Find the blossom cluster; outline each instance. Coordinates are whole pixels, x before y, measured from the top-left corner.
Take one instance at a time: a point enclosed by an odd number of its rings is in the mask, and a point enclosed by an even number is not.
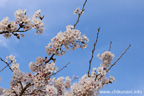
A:
[[[74,11],[74,14],[78,14],[78,13],[80,9],[79,7],[75,9],[77,10]]]
[[[15,56],[11,55],[10,55],[6,57],[6,61],[7,63],[10,59],[11,62],[16,62]]]
[[[78,30],[73,28],[75,27],[71,25],[69,25],[66,27],[66,31],[62,32],[59,32],[55,37],[51,39],[51,41],[48,45],[47,47],[46,45],[46,51],[48,55],[55,54],[56,56],[59,55],[63,55],[70,49],[75,50],[75,49],[80,47],[81,48],[86,48],[87,46],[87,44],[86,43],[90,40],[84,35],[81,36],[81,32]],[[67,50],[65,50],[61,47],[64,46],[64,48]]]
[[[113,55],[110,51],[107,51],[102,54],[103,55],[98,54],[97,57],[102,60],[102,63],[101,64],[104,68],[107,67],[112,64],[112,61],[114,57],[114,53]]]
[[[40,14],[41,10],[37,10],[33,16],[32,21],[34,22],[33,27],[34,28],[37,30],[36,34],[40,34],[43,33],[44,29],[44,22],[43,24],[42,20],[44,17],[45,16],[41,17]]]
[[[4,20],[0,21],[0,34],[4,34],[2,35],[6,38],[10,38],[12,35],[17,36],[18,40],[20,37],[20,35],[22,35],[23,38],[24,36],[24,34],[20,34],[17,33],[19,32],[25,32],[33,28],[37,29],[36,30],[36,34],[40,34],[43,33],[44,29],[44,22],[43,24],[42,19],[45,17],[41,17],[40,14],[41,11],[39,10],[34,13],[36,14],[34,14],[32,19],[31,20],[27,14],[26,16],[26,10],[23,10],[19,9],[14,13],[16,21],[11,21],[7,20],[10,18],[6,17],[2,19]],[[19,30],[22,29],[24,30]]]
[[[1,20],[0,22],[0,31],[6,31],[13,32],[17,30],[17,26],[16,22],[12,21],[8,21],[8,19],[10,18],[7,17],[3,18],[2,22]],[[6,35],[6,34],[5,33],[5,35]]]
[[[29,67],[32,72],[42,71],[44,73],[52,72],[50,73],[54,72],[52,71],[56,72],[58,68],[54,65],[56,64],[52,62],[50,63],[45,63],[46,61],[46,59],[39,57],[37,57],[36,60],[36,62],[30,62]]]

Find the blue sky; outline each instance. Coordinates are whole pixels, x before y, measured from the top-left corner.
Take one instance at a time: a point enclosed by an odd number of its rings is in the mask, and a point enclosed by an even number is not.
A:
[[[92,62],[92,66],[98,67],[101,62],[96,56],[98,53],[102,53],[107,50],[108,50],[110,41],[113,41],[111,50],[115,55],[114,62],[128,46],[131,42],[132,46],[125,56],[114,66],[109,74],[116,77],[116,83],[111,84],[106,86],[104,90],[142,90],[144,96],[144,75],[143,77],[144,69],[143,60],[144,54],[144,50],[143,52],[144,46],[143,42],[144,32],[144,0],[88,0],[87,4],[85,8],[86,9],[84,13],[80,19],[80,21],[76,28],[80,30],[82,34],[86,34],[89,37],[90,41],[87,49],[78,49],[75,51],[70,51],[64,56],[57,57],[56,64],[59,68],[63,67],[67,62],[72,62],[69,66],[61,72],[56,75],[58,76],[68,76],[72,77],[73,75],[80,76],[80,77],[86,73],[88,69],[88,63],[91,56],[91,51],[93,47],[93,44],[95,40],[97,30],[100,25],[101,29],[99,36],[99,39],[94,56],[95,56]],[[21,38],[21,40],[18,40],[14,37],[9,39],[5,39],[0,35],[0,57],[4,58],[9,55],[12,54],[16,56],[17,61],[20,65],[20,69],[26,72],[30,72],[28,65],[30,61],[35,61],[36,57],[39,56],[43,57],[47,56],[45,50],[45,46],[50,42],[51,38],[55,36],[59,31],[65,31],[65,27],[70,24],[74,24],[76,22],[77,16],[73,15],[73,11],[78,7],[82,7],[84,0],[0,0],[0,18],[2,21],[3,17],[9,16],[10,20],[14,20],[14,16],[13,13],[18,9],[27,9],[27,14],[31,17],[36,10],[41,9],[43,14],[45,15],[44,21],[45,25],[45,29],[44,34],[34,36],[35,30],[28,31],[25,35],[25,38]],[[2,78],[2,82],[0,83],[0,87],[9,88],[9,82],[13,73],[7,69],[0,73],[0,75]],[[143,96],[137,94],[135,95],[132,94],[128,95],[119,95],[122,96]],[[109,94],[103,94],[99,96],[113,96],[115,95]],[[3,68],[4,64],[0,61],[0,68]]]

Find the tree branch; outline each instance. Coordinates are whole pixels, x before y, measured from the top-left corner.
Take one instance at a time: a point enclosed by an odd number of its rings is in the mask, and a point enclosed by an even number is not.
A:
[[[8,67],[9,66],[5,66],[4,68],[0,70],[1,73],[4,69]]]
[[[75,24],[74,23],[74,28],[75,28],[79,21],[81,16],[83,13],[85,9],[84,9],[87,2],[87,0],[85,0],[85,1],[82,8],[81,12],[78,14],[78,18]]]
[[[1,73],[5,68],[9,67],[7,65],[2,69],[0,71]],[[9,63],[8,62],[9,66],[12,62],[12,61]]]
[[[22,96],[25,91],[31,84],[32,83],[28,83],[23,89],[20,94],[19,96]]]
[[[50,76],[55,75],[61,71],[65,68],[71,63],[69,61],[66,65],[56,72],[51,74]]]
[[[55,54],[52,54],[50,58],[45,62],[45,64],[49,62],[51,60],[52,60]]]
[[[0,60],[6,64],[12,72],[13,72],[13,71],[9,65],[9,63],[8,63],[1,58],[0,59]],[[6,66],[1,70],[3,71],[4,70]],[[0,70],[0,72],[1,72],[1,71]]]
[[[23,86],[21,81],[17,82],[21,84],[20,85],[23,91]]]
[[[112,41],[110,41],[109,50],[108,51],[112,50],[111,49]]]
[[[19,28],[15,31],[11,32],[7,31],[4,31],[0,32],[0,34],[9,33],[15,34],[13,33],[18,32],[20,32],[18,33],[23,32],[25,32],[29,30],[24,30],[20,31],[20,30],[23,26],[23,22],[24,23],[23,21],[20,25],[19,23]]]
[[[120,60],[125,53],[126,55],[126,53],[131,46],[131,43],[129,46],[121,55],[110,67],[106,72],[107,72]],[[95,77],[95,82],[97,78],[100,74],[97,74]],[[99,78],[100,80],[104,75]]]
[[[88,72],[88,76],[90,76],[91,63],[93,58],[94,53],[96,45],[98,41],[99,32],[100,30],[100,26],[98,29],[96,40],[94,44],[94,47],[92,51],[92,55],[90,60],[89,61],[89,67]]]
[[[107,71],[107,72],[119,61],[127,51],[131,46],[131,43],[128,47],[121,55],[110,67]]]

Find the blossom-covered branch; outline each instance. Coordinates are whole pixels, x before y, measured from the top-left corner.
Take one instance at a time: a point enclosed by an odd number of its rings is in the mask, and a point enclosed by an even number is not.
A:
[[[77,8],[74,12],[74,14],[78,14],[78,18],[75,24],[74,23],[74,28],[75,28],[79,21],[81,16],[83,13],[85,9],[85,6],[87,2],[87,0],[85,0],[84,4],[83,5],[82,9],[79,13],[79,8]]]
[[[57,41],[58,42],[65,43],[65,42],[67,43],[65,44],[58,44],[58,48],[52,49],[49,47],[53,44],[49,43],[47,47],[46,45],[46,51],[48,54],[48,55],[52,54],[50,58],[49,58],[47,62],[48,62],[53,59],[54,55],[61,55],[65,54],[65,51],[61,50],[61,51],[59,54],[58,50],[59,52],[59,48],[60,50],[62,45],[63,47],[63,45],[67,47],[64,48],[69,49],[68,45],[70,44],[66,44],[69,43],[65,41],[69,41],[70,40],[65,40],[65,38],[69,38],[71,41],[75,38],[73,37],[77,37],[77,33],[79,35],[80,34],[79,30],[76,30],[74,29],[78,23],[80,18],[82,14],[85,9],[84,9],[87,2],[87,0],[85,0],[85,1],[82,8],[81,12],[78,11],[81,9],[77,8],[74,12],[74,14],[78,14],[78,17],[76,22],[73,26],[71,25],[70,25],[66,27],[67,29],[64,33],[60,32],[56,37],[51,40],[52,42]],[[87,43],[89,41],[87,37],[84,35],[83,36],[84,39]],[[75,49],[80,46],[77,44],[75,45],[74,45],[72,49]],[[84,43],[81,47],[83,48],[87,47],[87,45],[83,42],[81,43]],[[71,34],[67,34],[72,32],[65,32],[67,31],[76,31],[72,33],[74,34],[73,35]],[[68,35],[70,37],[65,37]],[[62,38],[57,38],[57,37],[61,37]],[[82,39],[81,40],[82,42]],[[55,54],[56,53],[58,54]]]
[[[5,38],[9,38],[13,35],[17,37],[19,40],[21,35],[23,38],[24,36],[24,34],[19,34],[30,30],[33,28],[37,29],[36,30],[36,34],[40,34],[43,33],[44,28],[44,24],[43,24],[42,20],[44,17],[43,15],[41,18],[40,14],[41,10],[36,11],[31,20],[26,14],[26,10],[22,10],[20,9],[18,10],[14,13],[16,21],[11,21],[7,20],[10,18],[6,17],[2,19],[4,20],[0,21],[0,34],[4,34],[3,35]],[[20,30],[21,29],[23,30]]]

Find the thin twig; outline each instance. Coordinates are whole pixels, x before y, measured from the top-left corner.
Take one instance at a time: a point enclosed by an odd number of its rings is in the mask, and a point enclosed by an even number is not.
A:
[[[51,74],[50,76],[55,75],[61,71],[65,68],[71,63],[69,62],[59,70],[56,72]]]
[[[81,12],[78,14],[78,18],[75,24],[74,23],[74,28],[75,28],[79,21],[81,16],[83,13],[85,9],[85,6],[87,2],[87,0],[85,0],[85,1],[82,8]]]
[[[94,47],[92,51],[92,55],[90,60],[89,61],[89,65],[88,76],[90,76],[89,73],[90,75],[91,64],[93,57],[96,45],[98,41],[99,31],[100,33],[100,26],[98,29],[96,40],[94,44]]]
[[[131,43],[128,47],[121,55],[110,67],[107,71],[107,72],[118,62],[127,51],[131,46]]]
[[[4,68],[0,70],[1,73],[5,68],[9,67],[7,66],[5,66]],[[8,62],[9,66],[12,62],[12,61],[9,63]]]
[[[9,65],[9,63],[8,63],[1,58],[0,59],[0,60],[6,64],[12,72],[13,72],[13,71]]]
[[[112,50],[111,49],[112,41],[110,41],[109,50],[108,51]]]
[[[0,70],[1,73],[4,69],[8,67],[9,66],[5,66],[4,68]]]

